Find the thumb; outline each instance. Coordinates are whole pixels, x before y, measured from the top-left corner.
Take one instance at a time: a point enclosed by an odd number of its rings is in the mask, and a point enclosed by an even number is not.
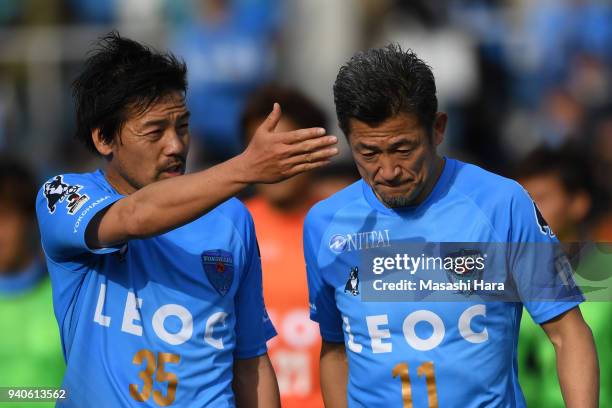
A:
[[[266,130],[270,132],[274,132],[280,120],[282,112],[279,104],[274,102],[273,108],[271,112],[267,117],[262,124],[262,127]]]

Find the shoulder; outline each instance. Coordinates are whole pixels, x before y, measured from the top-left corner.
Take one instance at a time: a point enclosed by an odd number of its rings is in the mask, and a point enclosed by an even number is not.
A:
[[[205,219],[209,219],[220,218],[232,225],[239,233],[250,235],[250,232],[253,228],[253,220],[251,214],[245,205],[237,198],[230,198],[230,199],[222,203],[202,218]]]
[[[468,200],[473,205],[490,216],[493,212],[506,211],[510,211],[518,203],[532,205],[532,201],[525,189],[516,181],[491,172],[475,165],[456,161],[456,169],[454,178],[451,189],[455,198],[459,200]]]
[[[251,218],[250,212],[247,208],[239,199],[235,198],[230,198],[230,199],[222,203],[210,213],[218,213],[222,215],[227,217],[241,220],[245,218]]]
[[[456,161],[455,181],[452,186],[457,192],[481,201],[492,201],[503,202],[515,196],[520,196],[525,194],[523,187],[516,181],[484,169],[478,166],[460,161]]]
[[[69,173],[56,175],[45,181],[41,187],[41,191],[49,190],[60,191],[58,190],[72,187],[78,187],[82,188],[87,187],[97,187],[102,188],[106,186],[102,175],[98,172],[93,172],[91,173]]]
[[[492,228],[495,232],[496,238],[504,242],[512,238],[511,230],[515,228],[518,219],[534,215],[534,204],[524,188],[516,181],[491,172],[474,165],[457,161],[455,174],[451,189],[451,199],[466,202],[473,210],[473,214],[480,214]]]
[[[53,214],[58,205],[65,205],[69,214],[73,214],[92,197],[107,193],[112,195],[116,195],[100,173],[96,172],[94,173],[70,173],[53,176],[43,183],[38,192],[37,199],[37,209],[44,206],[49,213]]]
[[[305,227],[323,223],[329,223],[337,213],[349,206],[353,205],[358,200],[363,198],[363,181],[360,180],[341,190],[324,200],[320,201],[311,208],[306,216]]]

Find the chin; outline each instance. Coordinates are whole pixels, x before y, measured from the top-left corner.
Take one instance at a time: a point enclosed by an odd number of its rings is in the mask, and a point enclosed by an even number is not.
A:
[[[386,194],[378,191],[378,196],[384,204],[390,208],[398,208],[411,206],[415,205],[416,195],[414,191],[408,191],[404,193],[390,194]]]

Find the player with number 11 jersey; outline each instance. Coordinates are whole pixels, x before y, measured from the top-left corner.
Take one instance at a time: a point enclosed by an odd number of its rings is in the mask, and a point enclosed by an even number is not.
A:
[[[437,110],[436,86],[432,71],[414,52],[393,45],[356,54],[340,69],[334,85],[334,98],[339,125],[347,137],[361,180],[311,208],[304,225],[304,252],[307,270],[311,319],[318,322],[323,341],[320,361],[322,389],[326,407],[401,407],[405,408],[464,407],[522,407],[526,405],[517,378],[517,340],[523,306],[548,335],[555,347],[562,388],[566,403],[596,406],[598,377],[596,354],[592,336],[577,307],[584,299],[573,281],[566,259],[556,249],[558,241],[527,194],[518,183],[469,164],[439,155],[437,149],[443,140],[449,115]]]

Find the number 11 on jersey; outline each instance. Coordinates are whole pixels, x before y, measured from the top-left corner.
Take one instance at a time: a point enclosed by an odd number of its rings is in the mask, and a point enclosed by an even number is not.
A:
[[[403,404],[403,408],[413,408],[412,392],[411,381],[409,371],[408,363],[403,362],[398,364],[393,368],[392,373],[393,378],[400,376],[399,377],[401,381],[401,388]],[[429,408],[438,408],[438,402],[436,384],[433,361],[422,363],[417,369],[417,374],[419,378],[424,375],[427,389]]]

